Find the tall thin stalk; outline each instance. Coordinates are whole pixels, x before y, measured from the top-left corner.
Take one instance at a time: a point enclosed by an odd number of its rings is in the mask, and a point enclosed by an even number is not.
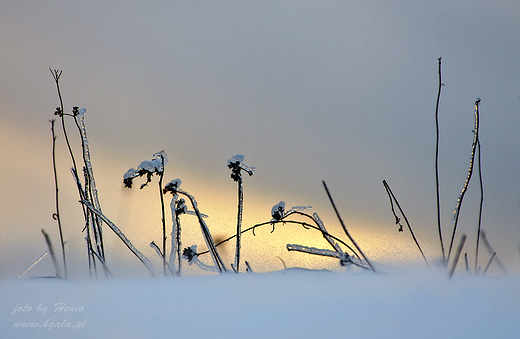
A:
[[[478,140],[479,133],[479,110],[480,98],[478,98],[475,103],[475,119],[474,138],[472,146],[472,150],[470,160],[470,164],[467,177],[465,183],[457,201],[456,207],[454,213],[454,225],[450,245],[448,253],[447,261],[449,261],[450,256],[457,228],[460,210],[462,203],[463,199],[472,176],[474,163],[475,152]]]
[[[54,176],[55,188],[55,201],[56,211],[53,215],[53,219],[57,221],[59,230],[61,244],[65,278],[67,278],[67,272],[66,257],[64,243],[62,227],[60,214],[59,209],[59,193],[57,172],[56,163],[56,157],[55,153],[56,145],[56,137],[54,127],[55,119],[50,120],[51,124],[51,129],[53,141],[52,144],[52,156]]]
[[[396,219],[396,222],[399,223],[399,219],[395,213],[393,206],[392,199],[394,200],[396,204],[408,227],[413,239],[417,246],[427,266],[429,267],[428,261],[427,260],[417,240],[411,227],[405,214],[396,198],[386,181],[387,180],[383,180],[383,184],[385,188],[390,199],[390,200],[392,211]],[[400,231],[402,231],[402,227],[401,225]]]
[[[481,141],[477,140],[478,162],[479,184],[480,182],[480,198],[479,215],[478,228],[476,244],[475,268],[475,273],[477,270],[478,265],[479,245],[481,229],[482,214],[484,195],[482,176],[481,169],[481,161],[480,142]]]
[[[442,233],[441,222],[440,199],[439,174],[438,168],[439,150],[439,121],[438,117],[439,109],[439,105],[441,93],[442,84],[441,71],[441,61],[442,57],[438,57],[438,61],[439,71],[438,69],[439,77],[439,83],[437,100],[435,117],[436,119],[436,156],[435,161],[436,183],[436,188],[437,210],[437,215],[438,229],[441,248],[444,263],[446,263],[446,260],[444,247]]]
[[[372,264],[352,237],[348,231],[338,211],[331,195],[329,191],[325,182],[326,181],[322,181],[323,184],[330,201],[337,216],[342,226],[345,233],[349,239],[354,245],[356,248],[361,254],[365,260],[372,270],[373,272],[377,272],[376,271]]]
[[[254,168],[246,166],[243,162],[244,156],[243,154],[237,154],[229,159],[227,165],[232,171],[231,178],[238,183],[238,204],[237,221],[236,244],[236,249],[234,266],[232,266],[236,273],[239,273],[240,256],[241,238],[241,225],[242,221],[243,201],[243,184],[241,172],[243,170],[247,172],[251,176],[254,172]]]
[[[71,116],[73,115],[64,112],[64,106],[60,88],[60,84],[59,81],[62,74],[62,70],[53,70],[49,68],[55,82],[58,95],[60,103],[60,106],[56,108],[56,110],[54,114],[59,116],[61,120],[62,129],[67,146],[71,159],[73,166],[71,170],[77,187],[80,199],[87,199],[86,192],[82,188],[78,174],[78,170],[74,154],[71,147],[66,127],[65,120],[65,116]],[[87,251],[89,263],[89,269],[90,275],[92,272],[92,267],[95,267],[94,256],[91,252],[93,247],[90,245],[91,239],[90,233],[87,227],[86,229],[87,231],[86,240],[88,244],[87,247]],[[82,206],[84,218],[88,226],[89,212],[84,206]]]
[[[241,236],[242,210],[243,212],[243,184],[242,177],[238,177],[238,202],[237,223],[236,252],[234,269],[238,274],[239,270],[240,258]]]
[[[160,154],[161,160],[161,162],[163,170],[159,173],[159,186],[161,206],[161,213],[162,213],[161,217],[163,234],[162,237],[162,248],[163,268],[164,274],[166,277],[167,270],[167,266],[165,254],[166,252],[166,242],[167,238],[166,235],[165,212],[164,204],[163,189],[162,185],[163,181],[164,171],[165,168],[164,155]]]

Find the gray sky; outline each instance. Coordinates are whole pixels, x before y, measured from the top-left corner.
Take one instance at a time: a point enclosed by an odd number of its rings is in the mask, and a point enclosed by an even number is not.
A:
[[[245,224],[269,220],[270,207],[284,199],[288,205],[312,205],[333,233],[342,234],[320,182],[325,179],[346,222],[377,261],[404,260],[416,251],[407,232],[398,235],[382,181],[387,179],[430,258],[441,255],[437,234],[434,159],[435,153],[435,108],[438,84],[438,57],[442,57],[443,86],[440,107],[440,175],[442,220],[445,244],[450,241],[453,209],[467,175],[473,134],[475,99],[481,98],[482,171],[485,193],[482,226],[503,261],[518,269],[520,170],[518,152],[520,120],[520,3],[516,1],[329,1],[158,1],[146,4],[140,1],[3,1],[0,5],[0,123],[1,228],[4,235],[0,240],[4,275],[15,276],[46,250],[39,229],[46,228],[57,241],[56,223],[50,217],[54,212],[50,125],[54,110],[59,103],[49,67],[63,70],[61,85],[66,108],[87,107],[86,120],[94,168],[104,212],[150,255],[148,244],[155,235],[136,230],[153,228],[156,233],[160,227],[154,188],[124,192],[120,181],[125,172],[164,148],[170,161],[166,169],[166,180],[181,178],[184,188],[196,196],[214,234],[230,235],[235,221],[236,187],[225,164],[236,153],[245,153],[245,163],[256,168],[255,176],[245,179]],[[68,215],[66,236],[72,252],[83,254],[84,248],[79,232],[81,220],[68,168],[70,163],[59,134],[60,179]],[[478,217],[479,194],[478,177],[474,175],[463,204],[456,241],[463,232],[469,235],[466,251],[473,259]],[[482,249],[482,263],[488,259],[487,253]]]

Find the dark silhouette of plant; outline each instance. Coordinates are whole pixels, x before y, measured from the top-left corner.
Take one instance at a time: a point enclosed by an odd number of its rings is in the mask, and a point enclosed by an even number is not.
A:
[[[80,109],[77,106],[73,107],[72,113],[68,113],[64,111],[63,101],[61,93],[59,81],[63,71],[53,70],[49,69],[55,81],[60,103],[60,106],[56,108],[54,114],[60,117],[62,124],[62,129],[73,166],[71,170],[77,187],[80,200],[84,200],[91,201],[97,210],[101,211],[101,207],[99,203],[92,167],[90,160],[90,155],[84,120],[85,109]],[[86,231],[87,252],[89,263],[89,271],[92,277],[93,271],[97,278],[96,259],[101,262],[105,270],[106,275],[109,275],[105,260],[102,232],[102,220],[83,205],[82,208],[85,221],[84,231]],[[75,156],[71,146],[65,122],[65,117],[69,117],[73,119],[81,139],[83,159],[84,186],[78,175],[78,168]],[[60,215],[59,215],[58,207],[54,217],[59,220]],[[59,200],[57,194],[56,199],[58,206]],[[92,245],[93,240],[95,245]]]
[[[241,235],[242,212],[243,210],[243,191],[242,170],[249,174],[249,176],[252,176],[254,172],[254,167],[249,167],[243,163],[244,155],[242,154],[237,154],[229,159],[227,163],[228,168],[232,170],[231,178],[238,183],[238,203],[237,224],[237,228],[235,264],[232,266],[236,273],[240,272],[239,271],[240,257]]]
[[[349,239],[354,245],[356,248],[361,254],[373,272],[377,272],[373,266],[369,260],[349,233],[338,211],[331,195],[329,191],[325,182],[326,181],[322,181],[323,185],[335,212],[342,226],[345,233]]]
[[[480,140],[477,139],[477,143],[478,163],[479,185],[480,185],[480,196],[479,215],[477,235],[476,245],[475,268],[475,273],[477,272],[478,262],[479,249],[479,245],[481,230],[482,214],[484,195],[483,182],[482,178],[481,165],[481,163]]]
[[[391,208],[393,214],[395,218],[395,223],[399,225],[399,232],[403,232],[403,228],[400,222],[400,219],[395,212],[393,204],[394,200],[409,229],[413,239],[417,246],[427,266],[429,267],[428,261],[427,260],[415,236],[406,216],[399,203],[390,188],[386,181],[387,180],[383,180],[383,184],[385,188],[390,200]]]
[[[132,168],[125,173],[123,177],[123,182],[126,188],[132,188],[133,180],[138,177],[146,175],[146,182],[141,185],[140,189],[142,189],[150,183],[154,174],[159,175],[159,189],[161,204],[161,218],[163,234],[162,239],[162,247],[163,269],[164,275],[166,275],[167,264],[165,256],[166,250],[166,233],[165,214],[163,193],[163,189],[162,185],[164,173],[164,168],[168,160],[166,154],[163,149],[162,151],[153,154],[153,157],[151,161],[142,161],[140,165],[136,169]]]
[[[440,97],[441,95],[441,89],[443,85],[441,75],[441,61],[442,57],[438,57],[439,71],[438,69],[439,77],[439,84],[437,100],[435,117],[436,121],[436,152],[435,163],[436,181],[437,215],[438,229],[441,248],[444,263],[446,264],[446,260],[444,247],[442,234],[441,221],[440,201],[439,180],[438,166],[439,150],[439,122],[438,118]]]
[[[61,244],[62,250],[62,254],[64,270],[64,275],[67,279],[67,270],[65,248],[65,244],[64,240],[63,235],[61,220],[59,208],[59,193],[57,172],[56,163],[56,156],[55,152],[56,148],[56,137],[55,133],[54,128],[55,119],[50,120],[51,124],[51,129],[53,141],[52,146],[52,157],[54,178],[55,188],[55,201],[56,211],[53,215],[53,219],[57,221],[58,225]]]

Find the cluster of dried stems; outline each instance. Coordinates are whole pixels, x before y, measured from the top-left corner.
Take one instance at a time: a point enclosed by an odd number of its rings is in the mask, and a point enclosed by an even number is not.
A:
[[[194,197],[180,188],[181,181],[176,179],[163,186],[164,171],[167,160],[165,151],[154,153],[152,161],[144,161],[135,169],[131,169],[124,175],[124,185],[130,189],[134,179],[146,175],[146,182],[141,185],[141,189],[151,182],[153,174],[159,176],[158,182],[161,206],[162,240],[159,247],[153,240],[150,244],[163,261],[163,274],[181,276],[181,227],[180,216],[184,214],[194,214],[197,218],[207,250],[197,253],[196,246],[187,247],[183,251],[182,257],[190,263],[194,262],[202,268],[222,272],[228,271],[216,247],[230,240],[236,239],[235,261],[230,266],[236,273],[240,272],[241,254],[241,234],[251,231],[254,235],[255,228],[271,224],[274,232],[276,224],[294,224],[318,231],[333,249],[319,249],[296,244],[287,244],[287,250],[339,259],[341,266],[355,266],[376,272],[375,268],[346,228],[327,186],[323,180],[323,185],[335,213],[350,244],[329,233],[316,212],[312,215],[303,212],[311,207],[295,207],[285,212],[285,203],[281,202],[273,207],[271,220],[252,226],[242,231],[243,197],[242,171],[252,176],[255,168],[246,166],[243,162],[243,155],[238,154],[228,160],[228,166],[232,172],[231,177],[238,185],[237,233],[215,244],[208,227]],[[62,71],[50,70],[55,82],[60,103],[55,112],[60,119],[63,134],[72,164],[71,170],[78,192],[83,212],[85,236],[90,276],[98,278],[98,262],[107,276],[112,276],[106,264],[103,240],[103,224],[107,225],[121,240],[134,255],[145,265],[152,275],[156,276],[157,272],[151,261],[132,245],[121,230],[102,213],[98,197],[92,166],[90,162],[90,152],[83,117],[85,110],[74,107],[71,113],[65,113],[59,82]],[[481,228],[483,193],[480,156],[479,125],[479,110],[480,98],[475,103],[475,124],[470,163],[468,174],[454,211],[454,222],[449,249],[446,257],[443,239],[441,223],[439,179],[438,167],[439,147],[439,106],[442,86],[441,69],[441,58],[438,58],[439,70],[439,87],[435,114],[437,131],[435,166],[437,202],[437,221],[441,250],[444,263],[448,266],[456,232],[463,199],[472,176],[475,159],[477,155],[481,195],[475,259],[475,273],[479,271],[478,264],[479,244],[481,237],[491,257],[482,273],[486,273],[492,261],[495,260],[503,271],[507,273],[485,236]],[[49,252],[56,269],[56,276],[67,278],[67,266],[65,244],[59,206],[60,201],[56,165],[56,145],[55,120],[51,119],[53,168],[54,172],[56,210],[52,217],[58,222],[64,273],[62,274],[49,237],[42,229],[49,250],[36,261],[28,270]],[[394,208],[394,202],[407,225],[409,230],[425,262],[429,266],[426,258],[404,212],[387,182],[383,179],[383,184],[390,200],[391,209],[401,233],[404,229]],[[81,141],[83,179],[79,175],[79,170],[67,130],[66,118],[73,120]],[[167,260],[167,238],[164,199],[166,193],[172,193],[171,208],[172,224],[170,256]],[[466,238],[465,233],[462,237],[449,271],[451,278],[459,260]],[[213,266],[209,266],[199,261],[197,258],[208,253],[212,256]],[[312,222],[289,219],[290,216],[300,216]],[[186,197],[194,211],[189,211],[185,204],[186,200],[180,196]],[[245,260],[246,270],[252,272],[250,264]],[[466,252],[465,257],[467,271],[470,271]]]

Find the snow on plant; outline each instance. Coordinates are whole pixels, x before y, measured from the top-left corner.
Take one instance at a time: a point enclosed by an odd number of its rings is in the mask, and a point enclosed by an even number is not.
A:
[[[180,215],[188,213],[188,209],[185,203],[185,199],[179,197],[177,190],[182,183],[180,179],[175,179],[168,183],[163,190],[163,193],[169,192],[172,193],[172,197],[170,205],[172,220],[171,244],[171,248],[169,262],[170,267],[177,259],[177,268],[175,274],[180,277],[181,273],[182,264],[181,247],[181,230]]]
[[[236,246],[235,261],[234,266],[232,266],[236,273],[240,272],[239,271],[240,258],[241,236],[241,225],[242,221],[243,201],[243,183],[241,174],[242,170],[249,174],[249,177],[253,175],[255,168],[247,166],[243,162],[244,158],[244,154],[236,154],[228,160],[227,165],[232,171],[231,178],[238,183],[238,204],[237,221]]]
[[[165,213],[162,182],[163,182],[164,168],[168,161],[166,153],[162,149],[162,151],[154,153],[151,161],[142,161],[136,169],[134,168],[129,169],[123,176],[123,182],[126,188],[132,188],[133,180],[138,177],[146,175],[146,182],[141,185],[139,189],[142,189],[150,183],[154,174],[159,175],[159,189],[161,204],[161,219],[163,232],[162,241],[162,249],[163,269],[164,275],[166,275],[167,269],[167,264],[165,256],[166,248],[166,234]]]
[[[227,270],[216,247],[208,227],[203,219],[206,215],[202,214],[198,208],[195,198],[187,192],[180,189],[179,187],[181,183],[180,179],[175,179],[166,185],[163,191],[164,195],[168,192],[172,194],[174,197],[178,194],[182,195],[188,198],[201,227],[201,231],[209,252],[210,252],[215,266],[215,271],[222,273],[227,271]],[[179,199],[179,213],[184,212],[189,213],[183,206],[185,202],[180,203]],[[178,232],[179,241],[177,249],[177,256],[180,261],[180,228]],[[186,252],[185,248],[184,252]],[[179,267],[180,269],[180,262]]]

